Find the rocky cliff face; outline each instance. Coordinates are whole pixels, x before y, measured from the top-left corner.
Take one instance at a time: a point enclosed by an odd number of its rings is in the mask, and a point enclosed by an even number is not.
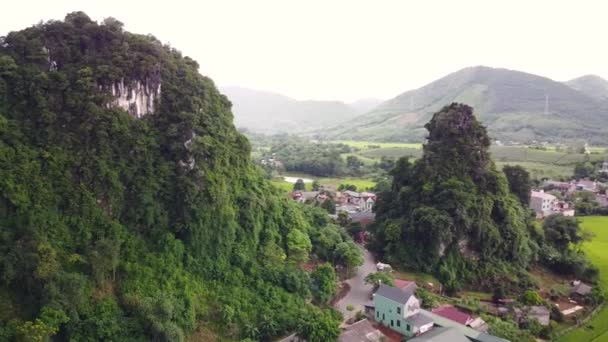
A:
[[[128,83],[123,79],[119,82],[114,83],[110,89],[114,99],[111,104],[112,105],[122,108],[134,117],[140,118],[155,111],[155,101],[160,101],[161,91],[161,83],[159,77],[151,77],[144,80],[140,80]]]

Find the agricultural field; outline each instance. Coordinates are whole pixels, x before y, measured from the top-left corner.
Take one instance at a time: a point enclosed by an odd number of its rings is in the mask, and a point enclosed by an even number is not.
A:
[[[364,141],[342,140],[336,141],[331,141],[331,143],[339,143],[347,145],[351,147],[362,149],[369,149],[371,145],[377,148],[407,148],[422,149],[422,143],[385,143],[369,141]]]
[[[537,179],[548,178],[558,179],[562,178],[566,179],[571,177],[576,163],[587,161],[608,160],[608,153],[605,147],[590,147],[591,154],[587,155],[558,150],[554,148],[536,149],[523,146],[492,146],[490,150],[493,158],[499,168],[507,164],[512,165],[520,165],[529,171],[532,177]],[[422,153],[421,144],[396,143],[377,143],[369,141],[335,141],[360,149],[348,155],[357,155],[367,166],[383,158],[397,158],[406,156],[417,159]]]
[[[359,192],[372,189],[376,184],[373,180],[362,178],[348,177],[340,178],[318,177],[305,174],[293,173],[286,173],[281,176],[295,177],[311,179],[318,181],[320,185],[330,186],[337,188],[341,184],[351,184],[356,186]],[[292,192],[293,188],[293,183],[285,181],[280,178],[276,178],[270,181],[274,186],[278,188],[283,192]],[[305,187],[307,191],[312,191],[312,183],[306,183]]]
[[[584,249],[589,258],[600,270],[600,283],[604,290],[608,292],[608,217],[603,217],[596,216],[592,217],[580,217],[581,225],[595,235],[592,240],[584,245]],[[589,321],[581,327],[564,336],[557,341],[561,342],[583,342],[587,341],[600,342],[608,342],[608,305],[605,305],[601,311]]]

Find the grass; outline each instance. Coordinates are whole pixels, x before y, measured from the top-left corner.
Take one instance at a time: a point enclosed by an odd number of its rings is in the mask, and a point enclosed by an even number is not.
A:
[[[497,161],[496,164],[498,169],[501,171],[504,165],[517,165],[521,166],[529,172],[532,178],[540,179],[545,178],[558,179],[563,178],[567,179],[571,178],[573,174],[574,166],[562,166],[550,164],[535,162],[515,161],[511,161],[507,162]]]
[[[592,240],[584,245],[584,249],[591,262],[600,269],[600,283],[605,292],[608,290],[608,217],[580,217],[582,227],[595,234]],[[608,341],[608,305],[605,305],[601,311],[583,326],[576,329],[559,339],[560,342],[583,342],[587,341],[600,342]]]
[[[376,184],[375,182],[369,179],[366,179],[349,177],[347,178],[316,178],[321,185],[331,185],[336,187],[342,184],[351,184],[356,186],[358,191],[362,191],[373,188]]]
[[[344,178],[336,177],[318,177],[306,174],[298,173],[293,173],[287,172],[281,176],[297,177],[317,180],[320,185],[337,187],[341,184],[351,184],[356,186],[358,191],[364,191],[373,188],[377,183],[370,179],[351,177],[342,177]],[[274,179],[269,181],[284,192],[289,193],[293,191],[293,184],[282,180],[283,179]],[[305,183],[306,191],[312,191],[312,183]]]
[[[293,188],[293,184],[279,179],[274,180],[274,179],[269,182],[272,184],[283,192],[288,193],[292,192]]]

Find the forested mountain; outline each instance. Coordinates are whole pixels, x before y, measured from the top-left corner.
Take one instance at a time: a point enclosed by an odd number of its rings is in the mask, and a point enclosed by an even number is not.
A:
[[[597,100],[604,101],[608,100],[608,81],[598,76],[594,75],[586,75],[571,80],[566,82],[565,83],[572,88],[585,94]]]
[[[99,25],[80,11],[67,15],[64,21],[51,21],[0,37],[0,262],[0,341],[45,341],[49,335],[56,341],[182,341],[191,336],[198,341],[213,341],[216,334],[224,338],[262,340],[296,330],[304,336],[310,326],[322,340],[332,340],[338,333],[339,316],[307,303],[320,289],[301,267],[311,251],[322,261],[340,257],[333,250],[336,244],[352,244],[326,221],[328,215],[300,207],[279,195],[250,162],[250,147],[247,139],[236,131],[228,99],[219,93],[211,80],[198,74],[198,63],[152,37],[124,32],[121,23],[111,17]]]
[[[391,263],[405,268],[434,273],[449,292],[462,288],[492,290],[499,286],[512,290],[520,290],[536,286],[527,273],[528,267],[539,261],[560,273],[582,277],[592,274],[597,279],[597,269],[590,265],[580,250],[568,246],[581,240],[577,227],[573,227],[573,238],[568,237],[565,242],[555,238],[552,225],[544,225],[543,231],[536,228],[533,216],[527,208],[529,189],[529,176],[522,168],[516,167],[499,171],[491,159],[489,150],[490,140],[485,129],[473,114],[472,108],[462,104],[453,103],[437,112],[425,126],[429,134],[421,158],[414,162],[401,158],[392,171],[393,181],[391,189],[380,194],[376,207],[376,222],[370,247]],[[560,224],[571,225],[570,218],[559,217]]]
[[[368,111],[381,101],[368,98],[349,104],[338,101],[318,101],[312,100],[300,101],[275,93],[239,87],[222,87],[221,90],[228,98],[232,102],[235,119],[235,125],[240,128],[245,128],[255,132],[266,133],[294,133],[314,131],[348,121],[357,115]]]
[[[489,68],[480,66],[463,69],[415,90],[411,90],[381,104],[372,111],[326,131],[327,137],[368,140],[403,141],[422,142],[426,133],[423,126],[431,117],[432,113],[442,108],[445,103],[462,102],[475,107],[480,121],[487,126],[490,136],[494,139],[523,142],[535,140],[552,142],[579,139],[595,144],[607,144],[608,128],[603,124],[608,118],[608,103],[597,99],[562,83],[543,77],[513,70]]]

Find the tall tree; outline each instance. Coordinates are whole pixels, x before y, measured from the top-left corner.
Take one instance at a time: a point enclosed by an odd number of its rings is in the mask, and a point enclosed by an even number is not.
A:
[[[503,170],[504,174],[506,175],[509,186],[510,191],[518,198],[525,207],[529,206],[531,187],[531,183],[530,174],[522,167],[518,165],[513,166],[509,165],[504,165]]]
[[[304,179],[297,179],[293,187],[293,191],[298,191],[305,190],[305,184],[303,180]]]
[[[325,264],[320,265],[312,272],[311,276],[313,292],[316,302],[324,304],[328,303],[330,299],[334,296],[336,292],[337,280],[336,274],[333,266],[327,263],[323,263]]]

